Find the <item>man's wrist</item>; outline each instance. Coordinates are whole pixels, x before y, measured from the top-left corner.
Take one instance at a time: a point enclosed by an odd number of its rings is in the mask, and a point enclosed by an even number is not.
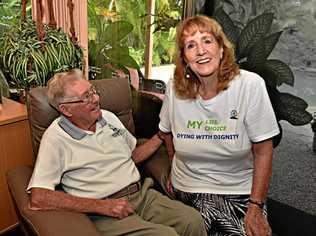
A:
[[[163,132],[159,130],[157,133],[157,137],[162,141],[164,141],[164,136]]]

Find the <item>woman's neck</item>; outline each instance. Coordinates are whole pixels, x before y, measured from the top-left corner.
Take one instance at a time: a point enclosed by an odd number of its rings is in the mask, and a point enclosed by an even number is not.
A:
[[[200,77],[199,79],[201,83],[198,92],[201,97],[205,100],[206,100],[210,99],[214,97],[218,94],[217,89],[218,85],[218,81],[217,76],[211,75],[212,76],[204,77]]]

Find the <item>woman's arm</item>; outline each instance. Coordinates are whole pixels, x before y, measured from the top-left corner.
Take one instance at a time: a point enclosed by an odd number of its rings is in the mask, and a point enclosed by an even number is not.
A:
[[[251,190],[250,199],[256,202],[261,203],[265,201],[267,195],[269,184],[270,179],[272,171],[273,145],[271,139],[252,144],[252,149],[254,156],[254,168],[252,188]],[[249,203],[247,212],[244,220],[246,233],[249,236],[266,236],[272,234],[271,229],[268,223],[266,218],[263,214],[262,210],[257,204]]]
[[[171,132],[169,133],[165,133],[159,130],[157,135],[158,135],[160,139],[162,139],[165,143],[168,155],[170,161],[171,163],[174,156],[175,151],[174,149],[173,140],[173,136]]]

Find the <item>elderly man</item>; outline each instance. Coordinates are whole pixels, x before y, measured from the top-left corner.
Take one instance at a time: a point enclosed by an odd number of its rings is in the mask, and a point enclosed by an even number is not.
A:
[[[142,146],[135,148],[136,140],[124,127],[120,121],[114,114],[99,107],[99,95],[87,80],[83,79],[81,71],[73,70],[66,73],[58,73],[48,82],[48,97],[50,104],[60,112],[60,117],[55,119],[43,135],[34,171],[27,190],[31,193],[30,208],[34,210],[62,210],[87,213],[98,229],[104,235],[159,235],[168,236],[177,235],[198,236],[206,235],[203,220],[197,211],[177,201],[171,200],[151,188],[152,184],[152,179],[146,179],[144,183],[140,183],[140,175],[136,167],[135,162],[145,159],[159,147],[162,142],[158,136],[154,136]],[[61,184],[63,191],[55,191],[56,186]],[[135,161],[130,157],[135,155]]]

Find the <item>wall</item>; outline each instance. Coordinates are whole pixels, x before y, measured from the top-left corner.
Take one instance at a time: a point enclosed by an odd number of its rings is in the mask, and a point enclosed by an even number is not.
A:
[[[287,85],[282,85],[280,88],[281,91],[288,92],[303,98],[309,103],[309,112],[316,112],[316,0],[242,0],[238,1],[232,1],[234,5],[224,4],[224,10],[229,13],[236,21],[240,21],[244,26],[248,20],[266,11],[273,12],[275,17],[272,29],[275,32],[282,30],[284,31],[276,47],[270,56],[270,59],[279,59],[290,66],[295,76],[295,84],[293,88]]]

